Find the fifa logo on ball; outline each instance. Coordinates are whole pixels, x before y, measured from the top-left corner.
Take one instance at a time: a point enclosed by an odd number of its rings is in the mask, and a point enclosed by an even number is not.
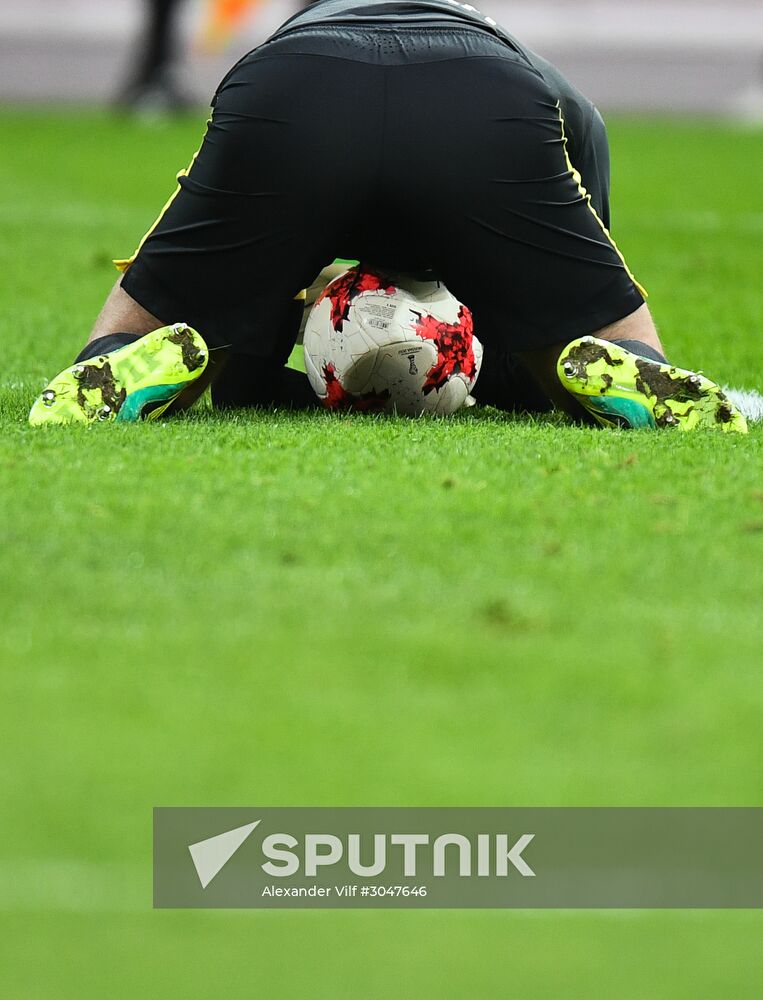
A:
[[[408,374],[411,375],[418,374],[418,369],[415,363],[415,353],[411,353],[406,355],[409,362],[409,370]]]

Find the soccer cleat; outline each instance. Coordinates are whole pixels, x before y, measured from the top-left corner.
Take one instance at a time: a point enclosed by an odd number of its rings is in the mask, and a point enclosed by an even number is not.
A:
[[[197,332],[182,322],[152,332],[119,349],[76,364],[68,368],[51,381],[34,403],[29,415],[30,425],[108,422],[133,422],[142,419],[154,420],[162,415],[183,390],[198,380],[206,368],[209,354],[206,344]]]
[[[558,377],[565,388],[602,426],[634,428],[661,428],[676,427],[685,431],[701,428],[713,428],[728,432],[748,433],[746,420],[717,384],[700,374],[641,357],[615,344],[589,336],[578,339],[567,345],[560,356],[557,365]]]

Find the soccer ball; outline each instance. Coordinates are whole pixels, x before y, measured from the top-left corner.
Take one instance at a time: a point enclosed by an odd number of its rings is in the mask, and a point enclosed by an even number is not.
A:
[[[482,358],[482,346],[474,335],[471,312],[438,281],[424,281],[355,266],[328,284],[314,305],[306,323],[304,338],[305,367],[313,389],[328,409],[390,412],[416,416],[426,412],[442,415],[453,413],[465,404],[476,381]]]

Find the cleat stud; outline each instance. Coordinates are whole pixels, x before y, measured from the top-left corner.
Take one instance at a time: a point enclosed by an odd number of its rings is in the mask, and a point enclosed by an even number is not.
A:
[[[689,377],[689,381],[690,383],[695,385],[699,384],[701,380],[699,376],[695,374],[694,374]]]
[[[78,366],[73,369],[73,374],[76,378],[80,378],[84,375],[85,370],[84,366]]]
[[[576,372],[576,367],[571,361],[566,361],[563,365],[563,371],[566,377],[569,378],[573,378]]]
[[[112,411],[111,407],[106,404],[98,411],[98,419],[102,421],[108,419]]]
[[[46,390],[42,395],[42,399],[45,405],[51,406],[56,398],[56,393],[52,390]]]

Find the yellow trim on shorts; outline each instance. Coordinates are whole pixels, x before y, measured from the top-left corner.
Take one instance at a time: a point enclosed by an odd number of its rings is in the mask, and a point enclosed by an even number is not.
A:
[[[163,207],[160,213],[152,225],[142,238],[137,248],[129,258],[114,259],[113,263],[120,273],[124,273],[134,262],[143,246],[158,226],[181,190],[180,180],[189,174],[201,150],[201,145],[194,154],[188,166],[180,171],[176,176],[178,183],[176,189]],[[211,118],[207,123],[207,128],[211,122]]]
[[[648,298],[648,292],[638,281],[628,265],[622,253],[592,204],[590,195],[584,187],[580,173],[573,165],[570,159],[568,149],[568,141],[565,129],[565,124],[560,100],[556,105],[559,114],[565,158],[569,169],[582,197],[586,200],[588,207],[621,261],[628,275],[644,298]]]

